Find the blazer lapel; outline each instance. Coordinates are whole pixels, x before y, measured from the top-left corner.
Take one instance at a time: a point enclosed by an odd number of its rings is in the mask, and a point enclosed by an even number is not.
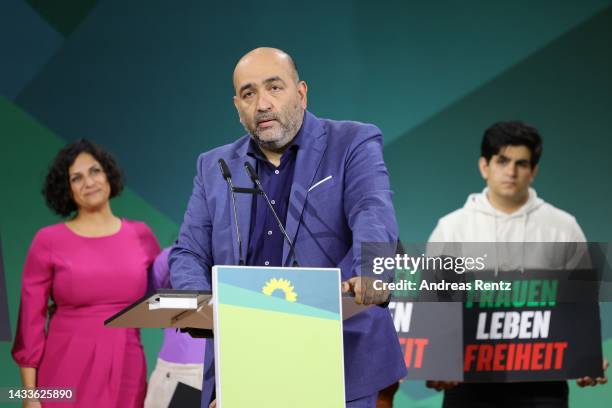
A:
[[[242,254],[246,263],[250,231],[252,201],[253,197],[252,194],[236,193],[236,206],[242,244]],[[248,139],[246,139],[246,144],[237,151],[237,157],[230,159],[227,163],[232,175],[232,181],[235,187],[252,187],[253,185],[244,168],[244,162],[248,161],[255,166],[255,159],[246,154],[248,143]],[[231,215],[232,223],[232,231],[234,254],[236,265],[240,259],[238,248],[234,213],[231,201],[231,197],[228,197],[228,210]]]
[[[288,235],[291,239],[295,247],[297,232],[304,208],[309,188],[312,183],[326,147],[326,135],[324,130],[315,116],[306,111],[304,119],[304,133],[302,139],[302,145],[298,150],[295,166],[294,177],[290,194],[290,198],[285,227]],[[283,248],[283,265],[288,267],[290,249],[289,244],[285,242]]]

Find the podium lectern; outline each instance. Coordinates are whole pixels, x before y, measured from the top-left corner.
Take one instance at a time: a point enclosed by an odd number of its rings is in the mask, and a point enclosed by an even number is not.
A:
[[[212,296],[210,291],[179,290],[171,289],[160,289],[154,293],[146,295],[133,304],[105,321],[105,325],[111,327],[136,328],[196,328],[213,330],[213,320]]]
[[[223,266],[214,266],[212,272],[213,293],[181,290],[161,290],[144,298],[107,320],[105,324],[111,327],[167,327],[213,329],[214,339],[217,407],[222,408],[240,408],[258,406],[270,408],[345,407],[345,393],[342,321],[368,308],[355,304],[354,298],[341,296],[340,270],[336,268],[298,268]]]

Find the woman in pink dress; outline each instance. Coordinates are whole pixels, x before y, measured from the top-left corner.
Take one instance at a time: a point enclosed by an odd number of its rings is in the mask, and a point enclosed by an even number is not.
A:
[[[43,191],[48,206],[62,217],[73,215],[68,221],[42,228],[35,235],[24,266],[18,327],[12,354],[20,369],[24,388],[70,388],[74,393],[73,401],[26,401],[24,407],[137,407],[142,407],[146,388],[146,365],[138,329],[106,328],[103,321],[144,295],[147,287],[147,272],[160,249],[152,232],[144,223],[117,218],[111,211],[109,199],[118,195],[123,187],[120,170],[111,155],[89,142],[82,139],[67,146],[59,152],[47,175]],[[47,320],[48,299],[55,303],[56,309]]]

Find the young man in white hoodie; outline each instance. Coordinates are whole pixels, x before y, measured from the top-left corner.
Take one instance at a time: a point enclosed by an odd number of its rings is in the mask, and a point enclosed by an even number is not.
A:
[[[541,137],[536,129],[520,122],[498,122],[485,131],[481,147],[481,156],[478,163],[481,174],[487,185],[483,192],[469,195],[463,208],[454,211],[440,219],[429,240],[433,242],[586,242],[585,236],[574,217],[539,198],[534,189],[530,187],[538,172],[538,164],[542,151]]]
[[[481,146],[481,156],[478,163],[481,174],[487,185],[483,192],[469,195],[464,207],[441,218],[431,235],[429,242],[586,242],[585,236],[574,217],[539,198],[530,186],[538,172],[538,164],[542,151],[542,142],[538,130],[523,122],[497,122],[485,131]],[[472,408],[493,406],[532,407],[568,407],[568,387],[566,381],[476,384],[435,381],[428,381],[426,386],[439,390],[445,390],[444,408],[468,407]],[[586,377],[576,381],[581,386],[606,383],[606,377],[594,379]]]

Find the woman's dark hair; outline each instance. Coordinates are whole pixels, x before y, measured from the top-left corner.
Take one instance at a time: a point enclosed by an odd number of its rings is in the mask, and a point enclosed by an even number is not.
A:
[[[58,153],[49,169],[42,189],[42,193],[45,198],[47,206],[54,212],[65,218],[78,209],[72,197],[69,175],[69,168],[74,162],[78,155],[82,153],[87,153],[94,157],[100,164],[104,171],[110,186],[110,199],[119,195],[123,189],[123,178],[121,170],[113,157],[107,152],[93,143],[85,139],[80,139],[67,145],[62,149]]]
[[[531,166],[533,167],[538,164],[540,158],[542,153],[542,139],[537,129],[520,121],[510,121],[506,122],[498,122],[489,127],[484,133],[481,148],[481,157],[483,157],[489,162],[492,156],[498,154],[503,147],[510,146],[525,146],[531,151]]]

